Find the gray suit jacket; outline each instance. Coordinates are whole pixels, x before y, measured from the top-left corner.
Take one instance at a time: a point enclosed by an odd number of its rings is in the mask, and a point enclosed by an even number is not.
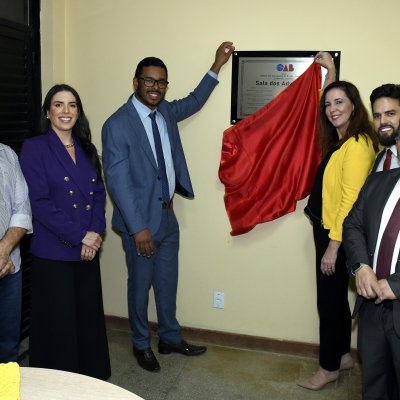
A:
[[[372,266],[373,258],[380,226],[381,219],[384,208],[393,189],[400,177],[400,168],[396,168],[388,171],[377,172],[369,176],[360,192],[359,196],[347,218],[345,219],[343,227],[343,243],[347,258],[347,262],[348,266],[352,266],[357,263],[364,263]],[[396,271],[386,279],[397,298],[394,302],[393,306],[394,316],[394,323],[397,334],[400,334],[400,261],[398,256]],[[353,313],[357,313],[362,303],[362,297],[358,297]]]
[[[161,220],[162,209],[161,204],[162,191],[156,162],[143,125],[137,112],[130,99],[126,103],[107,119],[102,130],[103,155],[102,156],[107,186],[114,203],[114,209],[112,223],[115,228],[122,232],[133,234],[147,228],[154,234],[158,230]],[[178,123],[201,109],[217,84],[217,80],[206,74],[195,90],[183,99],[170,102],[163,100],[159,105],[157,109],[165,119],[167,127],[176,177],[176,192],[191,199],[194,195],[178,129]]]

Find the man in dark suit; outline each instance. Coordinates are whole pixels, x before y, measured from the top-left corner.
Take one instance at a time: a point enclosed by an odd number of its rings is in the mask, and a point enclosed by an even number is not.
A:
[[[160,59],[153,57],[146,58],[138,64],[133,81],[134,93],[127,102],[105,122],[102,132],[104,169],[108,188],[114,203],[113,226],[121,233],[128,269],[128,310],[133,333],[132,338],[134,354],[140,366],[149,371],[158,371],[160,366],[150,346],[150,336],[147,311],[150,286],[154,289],[158,321],[159,353],[166,354],[176,352],[189,356],[199,355],[206,351],[206,347],[191,345],[182,339],[179,324],[176,318],[176,299],[178,272],[179,227],[173,208],[173,197],[175,192],[191,199],[194,195],[177,125],[181,121],[200,110],[217,84],[217,75],[220,69],[229,59],[234,49],[232,42],[224,42],[217,49],[214,63],[193,92],[183,99],[170,102],[164,99],[168,85],[168,75],[166,66]]]
[[[374,127],[379,139],[380,143],[384,148],[378,155],[372,170],[373,172],[391,169],[400,167],[400,162],[397,151],[396,140],[399,136],[400,116],[400,85],[390,84],[385,84],[374,89],[370,95],[370,99],[372,110]]]
[[[371,174],[361,191],[358,199],[344,222],[343,241],[349,267],[355,275],[358,296],[354,313],[359,315],[359,331],[358,346],[363,368],[363,400],[378,400],[398,399],[400,376],[400,266],[399,258],[400,240],[399,234],[400,224],[400,168]]]

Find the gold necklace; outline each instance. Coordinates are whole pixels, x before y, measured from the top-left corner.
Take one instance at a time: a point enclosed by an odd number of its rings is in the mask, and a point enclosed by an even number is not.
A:
[[[72,143],[64,145],[66,149],[67,147],[67,149],[70,148],[74,147],[74,144],[75,146],[74,140]]]

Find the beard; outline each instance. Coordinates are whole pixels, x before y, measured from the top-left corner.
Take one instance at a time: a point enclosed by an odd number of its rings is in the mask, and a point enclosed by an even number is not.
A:
[[[389,147],[395,144],[396,144],[396,140],[399,139],[400,135],[400,128],[399,126],[396,130],[392,125],[393,130],[392,134],[388,136],[386,135],[381,135],[379,131],[379,129],[377,133],[379,140],[379,141],[382,146]]]

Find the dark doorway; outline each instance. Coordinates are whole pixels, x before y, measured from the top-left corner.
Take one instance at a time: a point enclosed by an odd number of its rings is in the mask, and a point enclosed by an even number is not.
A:
[[[0,142],[10,146],[19,154],[22,144],[25,139],[38,133],[40,116],[41,92],[40,43],[40,0],[0,0]],[[23,302],[21,340],[29,335],[29,275],[30,271],[29,254],[29,236],[26,236],[21,244],[21,249],[23,277]]]

